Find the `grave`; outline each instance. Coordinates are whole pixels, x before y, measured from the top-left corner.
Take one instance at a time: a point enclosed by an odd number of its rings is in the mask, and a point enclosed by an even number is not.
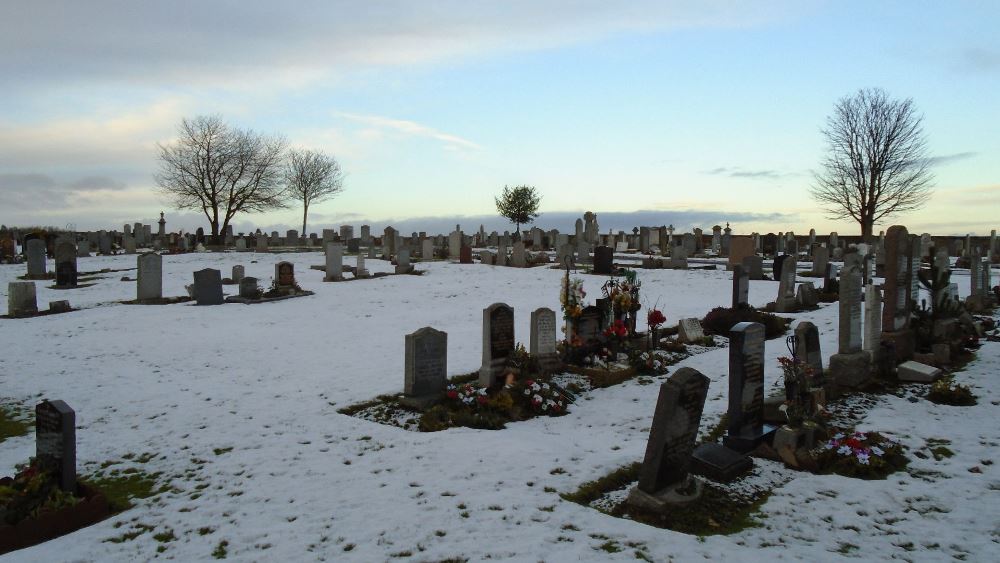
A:
[[[77,264],[77,250],[75,244],[64,241],[56,243],[55,254],[56,282],[56,287],[63,288],[67,288],[76,287],[78,279]]]
[[[30,281],[16,281],[8,283],[8,316],[13,317],[17,317],[34,315],[38,312],[35,283]]]
[[[46,263],[46,246],[44,240],[36,238],[27,241],[25,245],[25,250],[27,257],[27,277],[31,279],[45,278],[47,272]]]
[[[440,400],[447,385],[447,333],[427,326],[405,336],[405,358],[404,395],[400,401],[404,405],[420,410],[424,410]]]
[[[733,266],[733,270],[732,308],[739,308],[748,306],[749,276],[740,263]]]
[[[324,281],[339,281],[343,280],[343,247],[340,243],[330,242],[325,245],[325,272]]]
[[[717,443],[704,443],[697,447],[691,455],[690,470],[692,474],[699,475],[718,482],[724,483],[732,481],[737,477],[751,470],[753,466],[752,457],[736,452]]]
[[[411,273],[414,269],[410,262],[410,252],[408,248],[403,248],[398,251],[396,260],[395,273],[398,274],[406,274]]]
[[[854,263],[842,269],[839,284],[840,288],[839,299],[839,339],[838,354],[831,356],[829,365],[832,378],[837,385],[848,388],[857,388],[868,382],[871,374],[871,356],[862,350],[861,317],[861,273]]]
[[[637,486],[630,491],[628,501],[630,505],[658,512],[698,499],[700,491],[700,481],[689,478],[689,469],[710,380],[694,368],[682,367],[661,384]]]
[[[44,401],[37,404],[35,410],[36,452],[35,456],[43,465],[53,471],[60,489],[69,493],[76,493],[76,455],[75,412],[62,400]]]
[[[153,253],[144,253],[137,256],[137,299],[140,303],[146,300],[153,300],[162,298],[162,258],[159,254]]]
[[[248,276],[242,278],[239,282],[239,297],[246,299],[260,299],[262,292],[258,286],[258,279],[254,277]]]
[[[513,245],[510,258],[510,266],[512,267],[523,268],[527,266],[524,243],[521,241],[516,241]]]
[[[759,281],[764,279],[763,268],[763,257],[754,255],[753,256],[745,256],[741,263],[744,270],[748,275],[750,280],[755,280]]]
[[[514,312],[511,307],[503,303],[496,303],[483,310],[483,335],[482,364],[479,374],[479,384],[484,387],[491,387],[497,383],[498,377],[502,375],[508,358],[515,348]]]
[[[796,292],[796,301],[800,308],[810,309],[818,306],[819,298],[813,283],[811,282],[803,282],[798,285]]]
[[[678,321],[678,340],[683,343],[692,343],[701,341],[705,336],[699,319],[695,318],[685,318]]]
[[[909,326],[909,321],[913,304],[911,303],[910,276],[915,274],[910,271],[911,263],[909,257],[911,246],[907,229],[899,224],[889,228],[885,238],[885,279],[883,287],[882,341],[890,343],[895,352],[897,364],[912,358],[915,346],[914,336]]]
[[[778,294],[775,303],[775,311],[779,313],[788,313],[795,312],[800,309],[798,300],[796,298],[796,286],[797,260],[794,255],[786,256],[781,263],[780,270]]]
[[[544,307],[532,311],[530,319],[530,337],[529,352],[536,360],[543,371],[552,371],[558,368],[560,362],[556,348],[556,315],[554,311]]]
[[[365,278],[369,277],[369,273],[365,267],[365,257],[363,253],[358,253],[356,257],[356,265],[354,273],[354,278]]]
[[[460,248],[459,255],[459,262],[462,264],[473,264],[472,253],[472,247],[464,245]]]
[[[881,347],[881,323],[882,319],[881,302],[881,294],[879,288],[873,284],[867,284],[864,289],[864,327],[863,350],[869,354],[873,365],[878,361]]]
[[[613,252],[611,248],[607,246],[597,246],[594,251],[593,266],[593,274],[611,275],[613,271]]]
[[[274,278],[276,291],[281,295],[286,295],[294,293],[296,284],[294,272],[294,265],[286,261],[281,261],[276,264]]]
[[[765,329],[762,323],[742,322],[735,325],[730,331],[729,364],[729,391],[728,426],[723,445],[740,453],[746,453],[753,450],[775,431],[774,427],[763,424],[764,372],[763,356],[764,352]]]
[[[198,305],[220,305],[224,303],[221,276],[221,272],[216,269],[207,268],[202,270],[194,272],[194,285],[193,296]]]
[[[823,368],[821,348],[818,328],[812,322],[806,321],[798,322],[794,332],[796,345],[795,348],[795,357],[812,368],[813,375],[812,384],[818,387],[824,384]]]
[[[728,252],[728,268],[731,269],[738,265],[742,266],[745,259],[755,255],[755,251],[754,242],[752,238],[748,236],[732,236],[730,240]]]
[[[920,363],[911,360],[901,363],[897,368],[897,378],[901,381],[907,382],[928,383],[932,383],[944,375],[942,369]]]
[[[586,344],[596,341],[600,338],[604,321],[604,309],[591,305],[583,308],[580,315],[576,318],[573,324],[573,330],[574,336],[578,337]]]

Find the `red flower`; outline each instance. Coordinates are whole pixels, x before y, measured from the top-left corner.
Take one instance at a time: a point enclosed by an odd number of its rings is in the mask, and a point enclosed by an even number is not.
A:
[[[488,399],[486,396],[479,395],[477,398],[478,403],[482,405],[487,403]]]
[[[525,380],[524,385],[527,387],[532,387],[530,386],[534,385],[534,381],[529,379],[530,380]]]
[[[652,328],[656,328],[662,324],[665,323],[666,319],[662,312],[657,309],[653,309],[648,312],[647,318],[647,324]]]
[[[451,390],[446,393],[447,398],[452,399],[457,399],[458,395],[457,391]]]

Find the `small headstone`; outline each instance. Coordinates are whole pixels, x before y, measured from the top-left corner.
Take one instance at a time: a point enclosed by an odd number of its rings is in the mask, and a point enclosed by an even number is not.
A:
[[[705,335],[701,325],[699,319],[695,318],[680,319],[678,326],[678,338],[681,343],[688,343],[697,342],[704,339]]]
[[[221,272],[216,269],[207,268],[202,270],[194,272],[194,298],[198,305],[220,305],[224,303],[221,279]]]
[[[598,246],[594,249],[593,268],[593,273],[603,275],[611,275],[613,270],[613,252],[611,248],[607,246]]]
[[[818,304],[818,296],[814,285],[812,281],[799,284],[796,291],[796,300],[799,305],[804,308],[815,308]]]
[[[822,385],[823,377],[823,368],[821,348],[818,328],[812,322],[806,321],[799,322],[794,332],[796,339],[796,344],[795,355],[799,360],[804,362],[812,368],[814,384]]]
[[[556,347],[556,315],[553,310],[546,308],[539,308],[531,313],[530,324],[530,341],[529,352],[538,362],[542,369],[547,370],[554,368],[559,362]]]
[[[738,308],[748,306],[749,276],[741,264],[737,264],[733,268],[732,308]]]
[[[292,263],[285,261],[276,263],[275,268],[275,273],[274,277],[278,290],[285,292],[293,291],[295,284],[294,266]]]
[[[410,263],[410,253],[408,248],[402,248],[397,253],[397,263],[395,269],[395,274],[405,274],[410,273],[413,269]]]
[[[519,240],[514,243],[512,249],[510,259],[510,264],[512,267],[523,268],[527,266],[525,250],[525,246],[523,242]]]
[[[942,369],[916,362],[911,360],[901,363],[897,368],[897,377],[900,381],[924,383],[932,383],[938,379],[944,374]]]
[[[27,275],[30,277],[41,277],[45,275],[47,271],[46,266],[46,248],[45,241],[41,239],[36,238],[28,241],[25,246],[27,258]]]
[[[763,280],[764,277],[763,272],[763,257],[754,255],[744,257],[741,264],[744,270],[748,275],[750,280]]]
[[[16,281],[8,283],[8,316],[13,317],[17,317],[30,315],[38,313],[35,283],[30,281]]]
[[[234,265],[232,268],[232,272],[231,277],[232,281],[237,284],[242,280],[245,275],[245,270],[244,266],[240,265]]]
[[[324,281],[341,281],[343,278],[342,272],[343,268],[343,246],[339,243],[332,242],[325,245],[325,274]]]
[[[459,259],[461,264],[473,264],[472,255],[472,247],[465,245],[460,248],[459,255]]]
[[[365,258],[364,254],[359,252],[356,258],[356,265],[354,274],[355,278],[364,278],[369,276],[369,272],[365,269]]]
[[[239,281],[239,296],[246,299],[258,299],[260,296],[260,292],[258,286],[258,279],[254,277],[246,276]]]
[[[483,335],[482,364],[479,374],[479,384],[484,387],[491,387],[497,382],[497,378],[501,375],[508,358],[515,348],[514,311],[510,306],[503,303],[496,303],[483,310]]]
[[[49,313],[63,313],[71,311],[72,309],[68,300],[58,300],[49,302]]]
[[[35,413],[36,447],[36,457],[43,465],[52,469],[55,474],[60,490],[71,493],[76,493],[76,451],[75,412],[62,400],[47,401],[36,404]]]
[[[433,252],[434,247],[432,239],[428,238],[423,240],[421,244],[421,258],[426,261],[434,259]]]
[[[425,327],[405,336],[405,357],[404,402],[422,408],[436,401],[444,391],[447,384],[447,333],[429,327]]]
[[[575,319],[574,326],[574,330],[575,336],[581,339],[584,343],[588,343],[598,339],[602,330],[604,312],[601,307],[593,306],[588,306],[583,308],[581,314]]]
[[[717,482],[727,483],[752,469],[753,459],[716,443],[704,443],[696,448],[692,454],[691,458],[690,473],[702,476]]]

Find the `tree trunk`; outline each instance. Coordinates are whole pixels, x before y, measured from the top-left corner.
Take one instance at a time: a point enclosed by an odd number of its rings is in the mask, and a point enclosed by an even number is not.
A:
[[[303,219],[302,231],[301,234],[303,237],[307,236],[306,233],[307,216],[308,210],[308,203],[304,204]]]
[[[513,240],[521,240],[520,228],[520,224],[516,222],[515,239]]]
[[[873,237],[873,222],[870,217],[865,216],[861,218],[862,236],[863,242],[867,244],[871,244]]]

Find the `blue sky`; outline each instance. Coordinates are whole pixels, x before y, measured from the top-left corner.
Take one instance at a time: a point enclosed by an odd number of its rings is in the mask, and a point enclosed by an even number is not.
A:
[[[805,191],[824,150],[820,129],[837,99],[863,87],[881,87],[894,96],[912,98],[923,115],[930,153],[937,158],[935,193],[926,208],[891,221],[938,234],[987,233],[1000,222],[1000,101],[1000,2],[627,2],[304,2],[292,9],[270,2],[212,3],[7,2],[0,28],[0,194],[0,223],[108,227],[167,214],[169,228],[205,226],[199,215],[171,210],[152,189],[158,142],[170,142],[180,118],[217,113],[235,125],[284,135],[292,145],[322,150],[337,157],[348,174],[345,193],[310,210],[310,230],[343,223],[430,225],[464,222],[465,229],[505,227],[495,216],[493,197],[505,184],[531,184],[543,194],[541,227],[570,230],[569,213],[591,210],[616,218],[601,230],[631,228],[630,216],[686,228],[730,221],[737,232],[785,230],[856,233],[856,224],[825,219]],[[297,229],[302,211],[295,208],[239,218],[237,229]]]

